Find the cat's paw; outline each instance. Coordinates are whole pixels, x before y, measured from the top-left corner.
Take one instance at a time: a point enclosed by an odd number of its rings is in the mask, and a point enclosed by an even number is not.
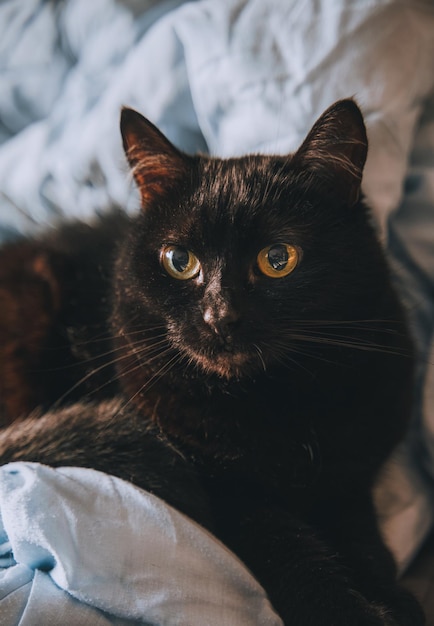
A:
[[[370,601],[358,591],[351,589],[347,589],[341,594],[331,594],[327,597],[321,597],[317,603],[307,606],[298,605],[294,612],[294,607],[286,605],[280,614],[286,626],[291,626],[300,624],[304,626],[425,626],[425,620],[423,612],[416,600],[409,594],[397,593],[392,603]]]
[[[355,626],[425,626],[425,620],[424,612],[417,601],[411,594],[404,591],[394,594],[393,599],[389,598],[387,603],[373,602],[369,602],[362,596],[356,592],[352,592],[361,611],[360,618],[351,622]]]
[[[387,600],[388,606],[390,607],[388,621],[385,625],[396,626],[424,626],[426,622],[424,612],[421,606],[414,596],[406,590],[401,589]]]

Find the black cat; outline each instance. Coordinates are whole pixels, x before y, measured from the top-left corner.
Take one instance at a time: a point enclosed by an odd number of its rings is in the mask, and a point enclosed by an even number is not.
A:
[[[297,152],[288,156],[248,156],[226,160],[181,154],[153,125],[131,109],[123,110],[121,126],[126,153],[142,197],[143,210],[131,219],[119,211],[103,217],[94,225],[72,224],[50,234],[4,247],[0,257],[0,391],[4,425],[40,406],[49,413],[13,423],[0,434],[0,462],[23,459],[58,465],[89,466],[117,475],[149,489],[212,530],[243,559],[267,591],[287,626],[420,626],[425,622],[416,601],[396,583],[395,565],[379,534],[370,492],[381,465],[404,435],[412,404],[413,352],[405,318],[360,190],[368,143],[361,113],[353,100],[343,100],[330,107],[318,120]]]

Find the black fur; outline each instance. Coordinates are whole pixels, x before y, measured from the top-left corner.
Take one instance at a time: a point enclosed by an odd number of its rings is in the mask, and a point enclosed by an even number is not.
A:
[[[403,311],[393,288],[387,264],[359,190],[368,145],[362,117],[353,100],[338,102],[321,117],[295,155],[284,157],[252,156],[226,160],[186,156],[174,148],[155,127],[133,111],[125,110],[121,121],[125,150],[142,194],[143,210],[131,220],[119,212],[99,220],[94,227],[69,225],[56,234],[8,246],[0,255],[0,297],[5,302],[0,318],[0,335],[5,348],[0,359],[4,424],[40,406],[50,410],[45,416],[14,423],[0,435],[0,461],[27,459],[55,465],[73,464],[94,467],[120,476],[156,493],[212,530],[242,558],[264,586],[285,624],[301,626],[420,626],[425,622],[416,602],[396,584],[395,564],[380,538],[370,492],[380,468],[405,433],[412,402],[413,364],[412,347]],[[298,265],[286,277],[270,278],[259,269],[257,253],[271,244],[288,244],[297,251]],[[162,250],[171,245],[190,250],[200,261],[200,272],[186,281],[172,277],[162,263]],[[26,321],[27,341],[13,311],[42,307],[43,312]],[[16,284],[37,284],[39,289],[17,292]]]

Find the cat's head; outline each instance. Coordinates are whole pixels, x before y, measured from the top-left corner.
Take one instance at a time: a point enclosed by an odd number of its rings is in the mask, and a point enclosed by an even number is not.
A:
[[[176,149],[150,122],[131,109],[123,109],[121,127],[125,151],[142,198],[142,207],[119,265],[118,298],[123,301],[119,308],[125,328],[131,319],[139,333],[141,324],[155,328],[154,351],[158,353],[158,344],[175,359],[180,357],[194,369],[228,379],[248,375],[311,350],[311,344],[299,342],[314,322],[360,318],[375,300],[379,250],[362,202],[358,201],[367,148],[366,132],[361,112],[353,100],[342,100],[330,107],[315,124],[296,153],[288,156],[248,156],[226,160],[201,156],[189,156]]]

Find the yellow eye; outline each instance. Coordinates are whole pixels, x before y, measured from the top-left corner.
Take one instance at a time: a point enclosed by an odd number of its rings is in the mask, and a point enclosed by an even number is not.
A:
[[[198,258],[190,251],[183,247],[171,245],[164,247],[161,252],[161,263],[168,274],[174,278],[181,280],[187,280],[196,277],[199,273],[201,267]]]
[[[257,263],[260,271],[269,278],[281,278],[286,276],[292,272],[296,267],[300,258],[300,252],[298,248],[292,245],[286,244],[273,244],[260,251],[257,257]]]

